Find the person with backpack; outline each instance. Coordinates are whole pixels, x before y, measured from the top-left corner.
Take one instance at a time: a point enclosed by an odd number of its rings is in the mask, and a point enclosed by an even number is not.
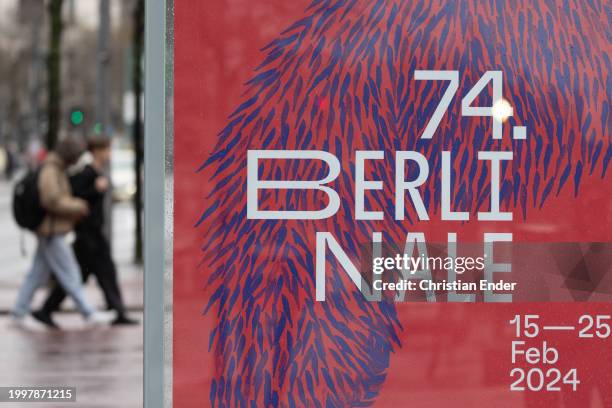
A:
[[[36,290],[47,282],[51,274],[73,300],[88,324],[97,325],[107,323],[108,319],[103,313],[96,311],[85,298],[79,267],[73,252],[66,240],[66,235],[73,230],[76,221],[88,215],[89,209],[86,201],[73,196],[66,171],[68,167],[77,161],[83,151],[82,143],[72,138],[64,138],[57,142],[55,149],[47,155],[39,170],[25,177],[23,181],[17,185],[14,195],[15,218],[20,225],[27,221],[27,227],[36,232],[38,242],[32,265],[19,291],[12,313],[14,323],[19,326],[25,326],[30,312],[30,304]],[[34,312],[31,316],[45,324],[51,325]],[[24,198],[29,198],[30,202],[25,202]],[[20,203],[28,209],[20,208]],[[31,187],[34,182],[35,188]]]
[[[118,282],[116,268],[112,258],[110,245],[103,231],[104,221],[104,200],[109,188],[108,178],[103,175],[104,168],[109,164],[111,150],[110,139],[103,137],[97,137],[89,140],[88,149],[91,156],[91,163],[87,164],[79,171],[69,178],[74,195],[86,201],[90,209],[89,215],[79,220],[75,226],[76,237],[73,248],[82,273],[83,282],[86,282],[90,275],[94,275],[104,295],[109,310],[114,310],[118,316],[112,321],[112,325],[124,325],[137,324],[138,321],[128,318]],[[51,324],[55,325],[52,319],[52,313],[58,310],[66,295],[66,291],[58,284],[51,293],[41,309],[35,314]]]

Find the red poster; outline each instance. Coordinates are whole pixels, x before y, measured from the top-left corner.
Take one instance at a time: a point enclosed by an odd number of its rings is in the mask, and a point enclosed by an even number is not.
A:
[[[174,407],[406,407],[612,407],[611,346],[612,257],[611,108],[612,82],[610,6],[602,1],[384,1],[174,0],[174,164],[173,397]]]

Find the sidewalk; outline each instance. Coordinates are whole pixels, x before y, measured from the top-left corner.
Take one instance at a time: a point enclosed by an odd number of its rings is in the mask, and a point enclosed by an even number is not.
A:
[[[56,316],[56,320],[64,330],[60,331],[28,331],[16,328],[12,325],[8,314],[16,298],[18,289],[30,265],[32,252],[35,247],[35,239],[32,234],[20,232],[12,218],[11,204],[12,187],[4,181],[0,182],[0,386],[76,386],[77,407],[119,407],[131,408],[142,407],[143,401],[143,314],[143,270],[132,263],[133,252],[134,222],[133,210],[129,202],[114,205],[113,216],[113,252],[117,266],[123,294],[130,316],[141,320],[137,326],[83,329],[81,316],[76,313],[63,313]],[[86,287],[86,296],[100,308],[105,307],[102,295],[95,282],[92,278]],[[19,403],[20,406],[66,407],[66,403],[53,404]],[[44,298],[46,290],[39,290],[33,304],[35,308]],[[25,239],[28,256],[21,255],[20,236]],[[68,299],[64,304],[64,310],[74,311],[73,304]],[[0,408],[12,405],[0,402]]]
[[[0,386],[76,386],[77,403],[20,403],[15,406],[26,407],[65,407],[70,406],[90,408],[97,407],[137,408],[143,405],[143,358],[142,325],[126,327],[116,327],[82,330],[77,329],[81,322],[81,317],[74,312],[60,316],[61,323],[68,330],[53,332],[39,332],[20,330],[11,326],[7,315],[0,316],[0,382]],[[142,314],[132,312],[131,316],[136,317],[142,322]],[[0,408],[14,406],[8,403],[0,403]]]

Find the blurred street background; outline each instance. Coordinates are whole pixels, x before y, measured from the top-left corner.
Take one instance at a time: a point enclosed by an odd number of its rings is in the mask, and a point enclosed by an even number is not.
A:
[[[142,323],[143,293],[141,201],[143,134],[142,129],[142,62],[144,15],[144,0],[0,0],[0,368],[0,386],[76,386],[78,406],[142,407]],[[62,331],[26,331],[11,326],[9,315],[24,277],[30,266],[36,242],[34,234],[18,229],[11,213],[13,186],[28,170],[37,166],[58,140],[65,135],[86,139],[93,136],[110,138],[112,142],[112,158],[107,173],[113,185],[105,211],[108,221],[105,230],[110,240],[124,299],[130,315],[141,322],[135,326],[86,329],[70,300],[64,302],[63,311],[55,317]],[[93,276],[86,286],[86,296],[101,309],[106,305]],[[33,308],[38,307],[47,292],[43,287],[35,296]]]

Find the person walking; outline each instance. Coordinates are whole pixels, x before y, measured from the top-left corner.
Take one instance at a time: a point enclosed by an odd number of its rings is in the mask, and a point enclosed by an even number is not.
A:
[[[109,161],[111,152],[110,139],[103,137],[98,137],[90,140],[88,144],[88,149],[91,155],[91,164],[87,164],[69,179],[75,196],[86,201],[90,209],[89,215],[79,220],[75,227],[76,239],[73,245],[74,251],[82,273],[83,282],[86,282],[90,275],[94,275],[104,295],[109,310],[114,310],[117,315],[112,324],[117,325],[138,324],[137,320],[130,319],[127,315],[117,278],[116,268],[112,258],[110,245],[103,231],[104,221],[104,198],[109,189],[109,179],[102,174]],[[66,292],[61,285],[57,285],[51,293],[43,306],[36,314],[53,325],[52,313],[58,310],[62,302],[66,296]]]
[[[9,142],[6,147],[6,152],[7,156],[6,159],[5,176],[8,181],[11,181],[16,169],[18,165],[18,157],[17,148],[14,142]]]
[[[32,298],[37,289],[48,282],[51,274],[74,301],[80,313],[84,316],[86,323],[96,325],[107,323],[109,319],[104,314],[95,310],[85,297],[78,264],[72,251],[66,240],[66,234],[73,230],[76,221],[88,215],[89,211],[87,202],[72,195],[66,169],[78,159],[83,150],[82,144],[74,138],[64,138],[57,142],[55,149],[47,155],[41,166],[37,182],[40,204],[45,211],[45,215],[36,232],[38,242],[32,265],[19,291],[12,313],[13,322],[19,326],[26,326]],[[52,322],[47,321],[37,313],[31,313],[34,318],[49,326],[54,326]]]

